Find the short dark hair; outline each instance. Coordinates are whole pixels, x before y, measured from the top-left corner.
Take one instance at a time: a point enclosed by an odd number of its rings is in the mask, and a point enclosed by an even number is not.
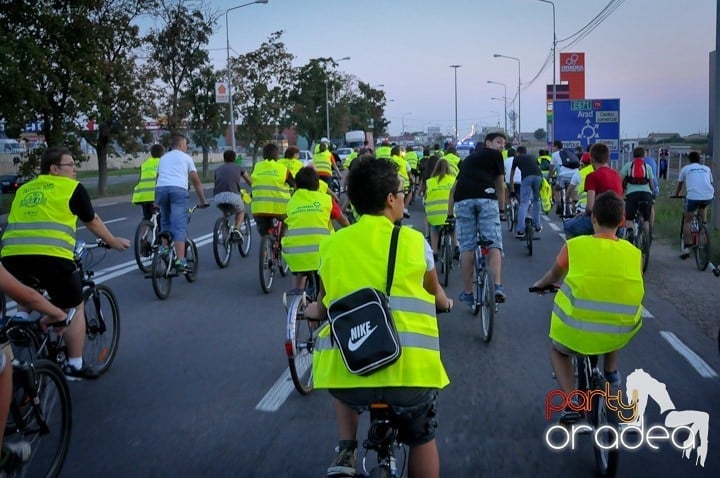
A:
[[[72,156],[72,152],[66,147],[62,146],[52,147],[46,149],[42,156],[40,166],[40,174],[49,174],[51,166],[60,164],[63,156],[68,155]]]
[[[400,147],[398,146],[393,146],[391,150],[391,155],[394,156],[399,156],[400,154]]]
[[[507,138],[505,134],[500,132],[491,132],[486,135],[484,139],[484,143],[489,141],[493,141],[495,139],[499,137],[501,137],[507,141]]]
[[[225,150],[223,153],[223,158],[224,162],[231,163],[235,162],[235,160],[237,156],[235,151],[231,150]]]
[[[452,144],[448,144],[450,145],[447,145],[446,150],[445,148],[446,153],[450,153],[455,154],[457,151],[456,146]]]
[[[559,149],[561,149],[563,148],[563,144],[561,140],[556,140],[553,142],[553,146]]]
[[[642,147],[635,147],[633,151],[633,157],[636,158],[643,158],[645,155],[645,149]]]
[[[508,157],[513,157],[517,154],[515,149],[511,147],[511,148],[508,149],[507,152]]]
[[[159,158],[164,155],[165,151],[164,147],[163,146],[159,144],[154,144],[150,149],[150,153],[151,157],[155,158]]]
[[[699,163],[701,159],[700,156],[700,154],[696,151],[692,151],[688,154],[688,158],[689,162],[694,163]]]
[[[296,146],[292,145],[285,150],[284,154],[284,158],[288,159],[292,159],[295,155],[300,153],[300,149]]]
[[[398,192],[401,185],[398,175],[398,165],[391,160],[383,158],[376,159],[372,156],[366,155],[355,160],[347,176],[347,194],[358,215],[366,214],[377,215],[381,214],[385,207],[387,194]]]
[[[615,228],[622,222],[625,216],[623,199],[614,191],[610,190],[597,195],[593,207],[592,214],[595,218],[600,226],[608,228]]]
[[[319,177],[316,171],[313,167],[302,167],[296,174],[294,178],[295,182],[296,189],[305,189],[313,191],[317,191],[319,188]]]
[[[323,142],[322,141],[319,145],[318,150],[319,152],[323,152],[327,150],[327,144]]]
[[[263,159],[278,159],[279,155],[279,150],[278,146],[274,143],[268,143],[263,146]]]
[[[517,154],[527,154],[527,148],[524,146],[519,146],[517,149]]]
[[[590,150],[591,159],[600,164],[606,164],[610,158],[610,154],[608,146],[606,144],[599,142],[594,143]]]
[[[175,133],[170,137],[169,144],[170,149],[173,150],[178,149],[183,140],[187,142],[187,137],[181,134],[177,133]]]

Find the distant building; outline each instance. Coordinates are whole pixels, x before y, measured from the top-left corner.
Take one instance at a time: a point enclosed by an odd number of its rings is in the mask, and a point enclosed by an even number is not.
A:
[[[648,138],[646,138],[650,141],[660,141],[680,136],[679,133],[657,133],[653,132],[648,134]]]

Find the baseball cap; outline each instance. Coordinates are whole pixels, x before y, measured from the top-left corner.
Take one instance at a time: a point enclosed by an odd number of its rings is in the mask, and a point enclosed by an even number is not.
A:
[[[326,137],[322,137],[320,140],[321,143],[329,143],[329,141]]]
[[[590,164],[591,160],[590,153],[588,152],[586,152],[582,154],[581,158],[581,162],[584,164]]]

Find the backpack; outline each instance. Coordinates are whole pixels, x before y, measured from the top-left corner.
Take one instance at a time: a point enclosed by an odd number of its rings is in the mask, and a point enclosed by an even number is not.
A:
[[[549,171],[551,163],[551,161],[548,156],[542,156],[539,160],[539,165],[541,170],[544,171]]]
[[[648,184],[649,180],[647,176],[646,163],[642,158],[635,158],[632,163],[629,169],[626,177],[628,183],[632,184],[641,185]]]
[[[578,169],[580,166],[580,161],[576,154],[573,152],[562,148],[559,152],[563,167],[570,169]]]

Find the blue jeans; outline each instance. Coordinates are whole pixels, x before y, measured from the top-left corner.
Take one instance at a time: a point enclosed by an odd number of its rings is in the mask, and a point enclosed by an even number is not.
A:
[[[592,224],[591,216],[584,214],[580,215],[566,221],[564,225],[564,231],[568,239],[571,237],[575,237],[583,235],[592,235],[594,232]]]
[[[528,176],[522,179],[520,193],[519,214],[517,226],[517,232],[523,233],[525,229],[525,220],[527,216],[528,208],[532,200],[532,213],[533,225],[536,230],[541,227],[540,209],[540,189],[542,182],[542,176]]]
[[[161,228],[162,232],[168,232],[172,233],[174,241],[185,241],[189,214],[188,208],[189,192],[185,189],[180,187],[166,186],[156,188],[155,194],[156,198],[155,200],[160,209],[161,219]]]

